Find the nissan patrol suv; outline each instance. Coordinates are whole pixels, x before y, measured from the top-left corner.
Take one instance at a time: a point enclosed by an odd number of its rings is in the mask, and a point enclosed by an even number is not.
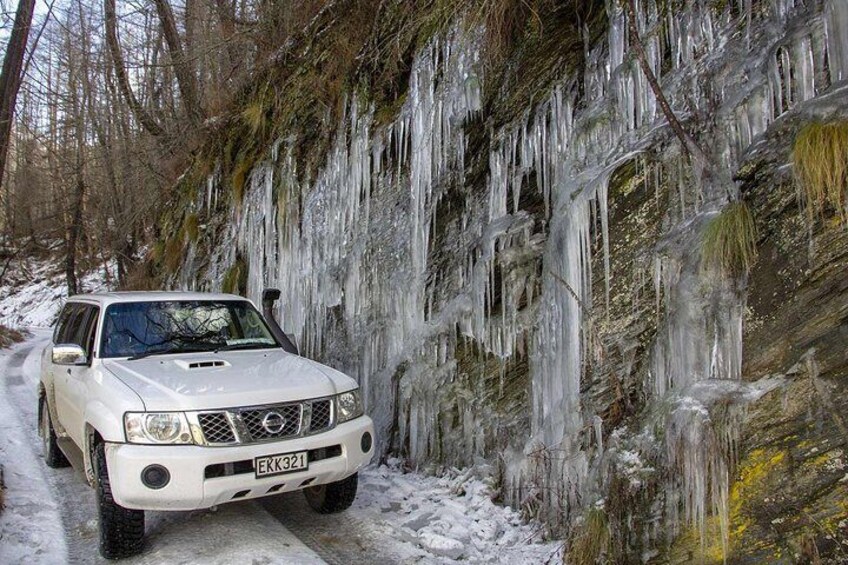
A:
[[[263,295],[264,316],[245,298],[224,294],[159,292],[105,293],[70,297],[59,316],[51,344],[44,349],[39,387],[39,428],[47,465],[54,468],[73,463],[96,490],[101,554],[108,559],[137,554],[143,546],[144,510],[190,510],[302,489],[310,507],[322,514],[348,509],[356,495],[357,473],[373,457],[373,422],[364,412],[356,382],[344,374],[298,355],[296,347],[270,314],[280,291],[269,289]]]

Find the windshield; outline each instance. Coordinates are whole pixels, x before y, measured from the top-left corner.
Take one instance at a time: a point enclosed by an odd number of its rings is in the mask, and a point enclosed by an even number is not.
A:
[[[142,357],[147,355],[228,349],[243,349],[279,347],[264,320],[248,301],[159,301],[155,302],[135,302],[112,304],[106,308],[101,343],[101,356],[105,358],[122,357]]]

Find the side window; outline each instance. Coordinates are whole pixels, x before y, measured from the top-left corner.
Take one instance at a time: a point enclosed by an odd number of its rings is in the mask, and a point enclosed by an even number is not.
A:
[[[82,345],[82,327],[86,320],[88,312],[85,306],[77,303],[73,305],[72,310],[65,325],[58,334],[59,343]]]
[[[54,344],[66,343],[61,339],[66,333],[68,322],[77,305],[73,303],[66,303],[61,312],[57,320],[53,336],[53,340]]]

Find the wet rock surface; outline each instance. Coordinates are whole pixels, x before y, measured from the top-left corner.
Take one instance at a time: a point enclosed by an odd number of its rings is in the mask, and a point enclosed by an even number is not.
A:
[[[379,426],[380,448],[428,471],[486,462],[502,500],[547,523],[552,534],[567,538],[571,562],[841,562],[845,538],[845,449],[848,232],[834,214],[811,220],[799,203],[789,158],[796,131],[811,120],[846,116],[845,82],[848,78],[848,10],[841,1],[684,2],[640,2],[638,18],[653,65],[672,104],[725,180],[699,178],[670,131],[630,50],[624,15],[616,2],[595,3],[583,29],[552,25],[569,54],[553,51],[546,30],[528,25],[528,39],[499,72],[491,70],[485,35],[476,25],[453,25],[415,51],[406,95],[388,113],[356,98],[330,127],[338,133],[315,177],[298,173],[298,145],[283,137],[253,170],[243,201],[222,212],[206,203],[225,198],[226,183],[212,175],[191,205],[214,218],[229,217],[195,247],[206,263],[184,261],[179,276],[184,286],[213,289],[240,264],[248,271],[242,290],[255,298],[264,285],[283,288],[282,319],[308,353],[357,377]],[[711,270],[701,263],[704,231],[732,200],[748,203],[758,230],[759,258],[747,278]],[[432,533],[429,544],[453,559],[455,550]],[[521,68],[542,70],[533,80],[520,81]]]

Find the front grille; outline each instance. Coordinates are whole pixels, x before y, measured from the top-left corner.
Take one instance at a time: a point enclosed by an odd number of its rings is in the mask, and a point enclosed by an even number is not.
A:
[[[259,441],[269,439],[279,439],[297,435],[301,427],[302,405],[299,403],[240,411],[239,417],[246,427],[250,441]],[[280,423],[279,416],[283,417]]]
[[[216,412],[212,413],[203,413],[198,415],[198,420],[207,443],[226,444],[235,442],[236,440],[233,430],[228,420],[226,413],[222,412]]]
[[[335,426],[333,404],[332,398],[326,398],[301,402],[231,409],[212,412],[204,412],[188,413],[189,419],[199,425],[206,445],[221,445],[244,444],[306,436],[330,430]]]
[[[332,421],[331,403],[330,399],[324,399],[311,402],[311,418],[310,431],[314,433],[330,428]]]

